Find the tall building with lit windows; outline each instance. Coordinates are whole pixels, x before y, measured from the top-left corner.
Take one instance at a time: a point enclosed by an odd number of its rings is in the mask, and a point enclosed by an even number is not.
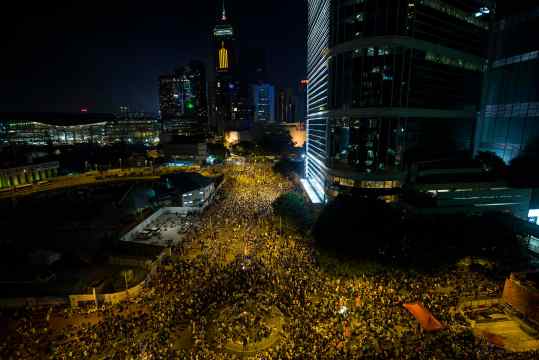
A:
[[[0,121],[0,149],[4,146],[8,144],[8,133],[7,124],[2,121]]]
[[[309,0],[308,46],[307,139],[306,180],[304,184],[312,199],[321,202],[348,187],[387,189],[399,187],[404,178],[407,165],[414,161],[458,151],[471,151],[474,125],[479,111],[482,78],[486,67],[489,25],[493,7],[485,0]]]
[[[205,133],[208,126],[208,111],[206,73],[205,65],[199,61],[192,61],[188,65],[180,67],[172,74],[161,76],[160,81],[160,104],[162,127],[163,132],[174,132],[178,135],[183,136],[197,136]]]
[[[237,74],[237,63],[236,45],[234,28],[230,22],[227,13],[224,0],[223,0],[219,18],[212,35],[214,43],[213,57],[214,59],[214,78],[211,85],[212,92],[212,103],[210,108],[212,120],[212,124],[216,133],[222,135],[225,130],[230,130],[237,127],[242,113],[238,107],[247,101],[241,98],[240,93],[240,84]]]
[[[254,112],[254,123],[272,123],[276,121],[275,111],[276,107],[275,99],[275,87],[270,84],[257,84],[251,86],[252,95]]]
[[[489,64],[483,96],[481,116],[477,126],[475,145],[475,151],[489,151],[495,153],[505,161],[509,162],[524,152],[529,144],[539,140],[539,42],[535,34],[539,34],[539,3],[535,1],[498,1],[497,18],[491,34],[491,48],[489,54]]]

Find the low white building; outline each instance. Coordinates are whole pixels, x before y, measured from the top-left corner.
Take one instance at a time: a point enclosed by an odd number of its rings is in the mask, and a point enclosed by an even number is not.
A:
[[[214,183],[212,183],[202,188],[191,191],[182,194],[182,207],[201,207],[206,203],[213,193],[215,189]]]

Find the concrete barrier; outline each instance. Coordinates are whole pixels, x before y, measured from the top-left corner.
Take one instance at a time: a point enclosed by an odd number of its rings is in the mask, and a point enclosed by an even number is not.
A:
[[[69,295],[69,302],[72,308],[73,307],[78,307],[81,302],[88,303],[92,302],[96,304],[96,295],[92,294],[82,294],[78,295]]]
[[[128,289],[128,290],[115,293],[103,294],[97,296],[98,303],[115,304],[126,300],[132,298],[139,296],[143,292],[144,288],[144,280],[143,282],[134,287]]]

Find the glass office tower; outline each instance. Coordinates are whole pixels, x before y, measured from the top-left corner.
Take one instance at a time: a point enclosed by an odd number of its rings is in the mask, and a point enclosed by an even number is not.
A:
[[[172,74],[160,77],[160,102],[162,129],[165,132],[183,136],[202,136],[207,132],[208,124],[208,116],[206,82],[206,70],[204,64],[198,61],[191,61],[188,65],[180,67]]]
[[[471,151],[472,135],[480,104],[482,79],[486,66],[490,9],[485,1],[393,0],[309,0],[308,56],[308,136],[306,170],[307,180],[322,200],[342,187],[391,188],[399,186],[409,163],[427,158],[438,157],[458,151]]]
[[[498,20],[493,28],[491,42],[492,46],[489,55],[489,66],[483,100],[483,107],[476,131],[475,151],[489,151],[495,153],[507,162],[509,162],[523,152],[529,144],[539,141],[539,42],[535,34],[539,34],[539,4],[516,7],[512,4],[507,4],[505,8],[499,7]]]
[[[254,121],[260,123],[272,123],[276,121],[275,112],[275,87],[270,84],[257,84],[251,86],[252,97],[253,99],[254,117]]]

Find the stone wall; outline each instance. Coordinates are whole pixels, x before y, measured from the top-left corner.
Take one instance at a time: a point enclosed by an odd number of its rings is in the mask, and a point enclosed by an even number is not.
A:
[[[116,304],[125,300],[139,296],[143,292],[144,286],[144,281],[138,285],[127,290],[128,291],[123,291],[115,293],[105,294],[98,294],[97,297],[98,303]]]

